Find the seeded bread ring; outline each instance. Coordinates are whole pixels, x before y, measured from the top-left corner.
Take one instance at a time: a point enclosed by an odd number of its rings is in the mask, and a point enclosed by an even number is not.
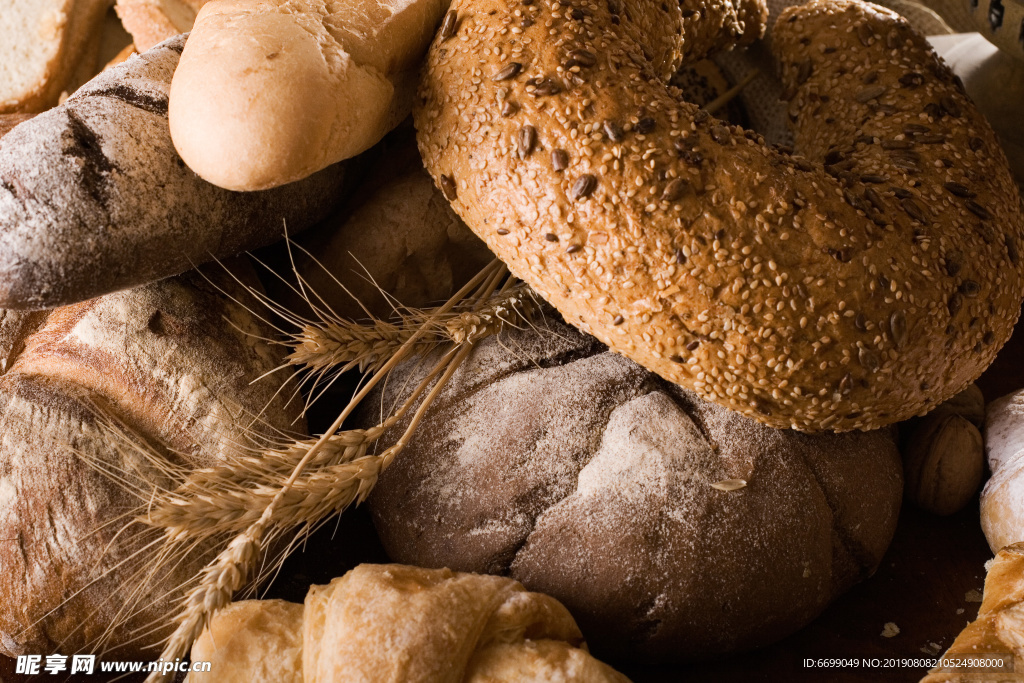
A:
[[[657,373],[709,399],[772,426],[812,431],[874,428],[920,414],[963,389],[987,367],[1012,330],[1024,293],[1018,262],[1024,223],[1007,163],[990,128],[924,40],[893,12],[854,0],[817,2],[782,13],[773,37],[802,157],[769,148],[756,133],[728,126],[678,98],[661,77],[676,58],[699,56],[684,48],[694,28],[700,50],[722,47],[734,39],[720,3],[686,5],[694,15],[652,0],[560,0],[454,0],[449,20],[431,48],[415,116],[424,163],[462,218],[510,268],[559,309],[568,321]]]

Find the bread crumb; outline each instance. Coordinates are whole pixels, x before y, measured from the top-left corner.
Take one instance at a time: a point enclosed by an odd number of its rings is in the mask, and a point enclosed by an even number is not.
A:
[[[742,479],[729,479],[717,482],[711,484],[711,487],[719,490],[728,492],[737,490],[747,486],[747,481]]]
[[[966,602],[975,603],[981,603],[983,599],[983,595],[982,592],[976,589],[971,589],[966,593],[964,598]]]
[[[939,654],[942,648],[939,644],[934,642],[930,642],[924,647],[920,648],[920,651],[925,654],[932,656]]]
[[[959,608],[956,610],[956,614],[959,615],[963,614],[965,610],[964,608]]]
[[[894,637],[900,633],[900,630],[897,625],[893,622],[888,622],[884,624],[882,632],[880,633],[881,637],[890,638]]]

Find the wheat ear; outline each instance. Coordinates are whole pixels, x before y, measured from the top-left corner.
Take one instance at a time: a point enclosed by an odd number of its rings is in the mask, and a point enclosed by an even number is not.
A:
[[[274,523],[277,512],[307,467],[328,445],[357,406],[386,375],[412,352],[423,339],[474,289],[478,289],[476,309],[493,293],[506,270],[492,263],[424,321],[377,370],[341,412],[327,431],[308,448],[283,484],[263,497],[269,499],[259,516],[245,531],[235,537],[219,555],[201,573],[197,584],[187,595],[179,614],[177,627],[167,641],[159,658],[169,661],[185,656],[193,643],[217,612],[231,601],[233,595],[248,579],[253,559],[261,554],[265,534]],[[468,339],[444,356],[435,369],[445,368],[419,407],[400,440],[380,455],[371,457],[359,467],[345,473],[349,476],[331,489],[332,495],[321,496],[321,506],[327,502],[343,506],[365,497],[378,477],[405,445],[432,402],[476,343]],[[160,683],[170,679],[169,673],[153,672],[146,678],[146,683]]]

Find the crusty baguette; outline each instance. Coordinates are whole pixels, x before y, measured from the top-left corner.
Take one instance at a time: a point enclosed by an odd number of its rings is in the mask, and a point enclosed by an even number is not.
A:
[[[730,44],[742,2],[698,2],[686,9],[652,0],[636,0],[616,15],[621,3],[539,2],[524,6],[513,0],[454,0],[458,31],[434,39],[415,115],[424,164],[465,221],[511,269],[564,314],[566,320],[664,377],[771,426],[809,430],[869,429],[922,414],[976,380],[1008,338],[1024,296],[1024,223],[1016,187],[994,133],[923,38],[889,10],[854,0],[820,0],[785,11],[777,21],[771,45],[780,63],[799,148],[814,162],[771,149],[755,133],[726,125],[675,96],[662,79],[689,52]]]
[[[190,673],[188,683],[319,683],[338,682],[445,683],[628,683],[628,679],[586,653],[580,631],[566,608],[548,595],[527,592],[520,583],[506,578],[408,566],[363,564],[325,586],[311,586],[303,606],[278,600],[237,602],[220,611],[192,648],[192,661],[210,661],[210,673]]]
[[[63,305],[175,274],[216,257],[224,257],[280,239],[286,229],[296,233],[323,217],[339,198],[344,176],[343,166],[335,165],[303,181],[268,192],[235,194],[206,183],[190,171],[174,151],[167,125],[167,90],[186,37],[180,36],[97,76],[64,104],[17,127],[0,142],[0,308],[41,308]]]
[[[185,162],[200,176],[221,187],[238,190],[264,189],[299,180],[329,165],[368,149],[410,113],[419,61],[446,7],[446,0],[349,0],[327,3],[318,0],[214,0],[201,9],[173,80],[170,102],[170,126],[175,145]]]
[[[988,567],[982,603],[976,620],[967,625],[940,659],[940,664],[931,670],[920,683],[1014,683],[1023,680],[1019,662],[1024,661],[1024,543],[1015,543],[999,551]]]
[[[113,0],[0,0],[0,113],[16,111],[39,112],[55,105],[63,91],[70,91],[91,77],[95,64],[100,25]]]
[[[208,0],[117,0],[115,9],[125,28],[131,36],[139,52],[144,52],[163,41],[182,33],[188,32],[193,26],[197,13]]]
[[[185,467],[211,466],[275,430],[301,429],[294,409],[275,396],[281,380],[252,381],[281,363],[281,351],[259,340],[272,332],[240,305],[227,299],[198,273],[191,274],[47,312],[0,313],[0,415],[0,594],[0,652],[8,655],[90,651],[121,647],[138,653],[167,634],[182,582],[192,579],[212,553],[208,546],[197,547],[187,556],[157,563],[156,547],[145,547],[158,533],[130,522],[133,512],[143,509],[153,487],[170,484],[158,466],[109,430],[127,429],[157,452]],[[245,301],[242,289],[217,269],[210,269],[219,286]]]

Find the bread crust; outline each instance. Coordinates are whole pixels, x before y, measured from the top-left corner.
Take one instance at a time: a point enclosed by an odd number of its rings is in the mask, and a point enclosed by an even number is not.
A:
[[[280,364],[283,352],[262,341],[270,329],[196,273],[44,313],[10,313],[0,316],[0,354],[6,353],[8,363],[0,374],[0,538],[0,653],[11,655],[73,651],[140,653],[169,633],[182,588],[216,554],[210,544],[202,544],[170,562],[159,559],[159,531],[130,521],[144,506],[153,487],[174,485],[157,463],[141,455],[112,430],[124,429],[157,453],[186,468],[212,466],[280,431],[305,429],[297,410],[275,394],[281,383],[252,381]],[[244,302],[247,294],[224,273],[210,272],[218,287]]]
[[[458,31],[432,45],[415,117],[424,163],[464,221],[521,277],[579,327],[664,377],[768,425],[811,431],[873,428],[920,414],[963,389],[989,365],[1017,319],[1024,288],[1018,263],[1024,228],[1017,192],[994,134],[923,38],[889,10],[850,0],[814,3],[784,12],[772,37],[804,158],[769,149],[755,133],[728,126],[675,97],[660,78],[678,61],[736,40],[716,17],[745,14],[720,3],[700,4],[701,20],[693,23],[651,1],[517,4],[511,0],[457,0]],[[550,162],[555,149],[566,152],[570,165],[561,171]],[[533,131],[528,150],[516,142],[527,127]]]
[[[167,39],[189,31],[193,26],[197,13],[208,0],[117,0],[115,10],[125,29],[131,36],[138,52],[144,52]]]
[[[629,683],[625,677],[586,654],[578,628],[568,610],[548,595],[528,592],[518,582],[506,578],[398,565],[361,565],[325,586],[312,585],[302,606],[280,601],[248,601],[234,604],[219,612],[192,648],[192,660],[211,662],[211,673],[190,673],[187,682],[268,683],[311,681],[384,681],[408,683],[516,683],[520,681],[549,681],[563,683]]]
[[[512,330],[480,342],[438,395],[407,446],[381,478],[369,501],[379,535],[390,558],[411,564],[508,575],[566,604],[598,657],[675,661],[764,645],[799,629],[817,616],[832,599],[875,571],[895,531],[903,488],[899,455],[890,430],[810,435],[771,429],[675,386],[566,325],[547,320],[530,329]],[[380,413],[400,404],[432,365],[429,360],[401,364],[383,390],[369,397],[359,426],[377,424]],[[384,436],[383,446],[400,437],[400,426]],[[746,483],[735,490],[717,488],[729,481]]]
[[[0,21],[0,26],[11,34],[4,33],[5,59],[14,62],[20,69],[33,69],[35,80],[19,90],[12,83],[0,82],[0,114],[16,112],[40,112],[56,105],[63,92],[73,90],[93,75],[102,22],[114,0],[37,0],[33,9],[23,12],[30,20],[34,14],[37,21],[35,25],[15,27]],[[4,10],[13,15],[16,9],[12,7]]]

